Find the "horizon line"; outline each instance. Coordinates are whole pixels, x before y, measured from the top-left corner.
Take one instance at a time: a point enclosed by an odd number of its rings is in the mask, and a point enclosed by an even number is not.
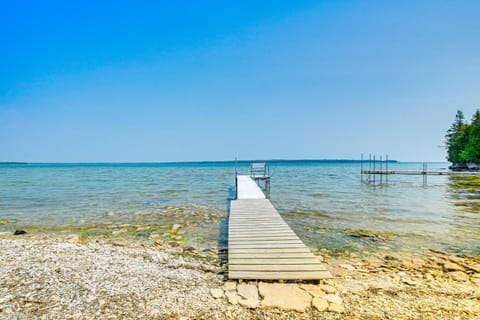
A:
[[[198,160],[176,161],[82,161],[78,162],[72,161],[52,161],[54,162],[46,161],[0,161],[0,164],[170,164],[193,163],[232,163],[269,162],[329,162],[327,161],[336,162],[362,162],[362,159],[352,159],[340,158],[336,159],[332,158],[325,158],[321,159],[251,159],[217,160]],[[424,162],[435,163],[448,163],[448,161],[402,161],[394,159],[388,159],[388,162],[401,163],[420,163]],[[369,159],[363,159],[363,162],[369,162]],[[374,162],[380,162],[378,158]],[[383,163],[387,160],[382,160]]]

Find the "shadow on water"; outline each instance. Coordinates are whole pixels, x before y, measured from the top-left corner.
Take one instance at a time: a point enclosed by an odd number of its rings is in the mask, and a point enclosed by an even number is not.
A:
[[[222,267],[226,267],[228,260],[228,222],[230,211],[231,201],[236,199],[236,191],[234,186],[230,186],[228,191],[228,195],[226,205],[226,212],[225,219],[220,222],[220,229],[218,241],[218,256],[219,262]]]

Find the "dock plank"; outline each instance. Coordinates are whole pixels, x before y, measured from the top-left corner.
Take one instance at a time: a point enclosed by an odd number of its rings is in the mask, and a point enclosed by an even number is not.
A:
[[[230,258],[229,263],[233,265],[286,265],[290,264],[294,265],[313,264],[319,263],[318,258],[314,257],[298,257],[298,256],[283,258],[279,257],[271,258],[265,258],[262,254],[262,256],[256,258],[252,257],[253,258],[246,257]]]
[[[247,176],[237,176],[237,200],[231,200],[228,230],[228,275],[230,279],[281,280],[314,280],[332,278],[330,273],[320,259],[313,254],[283,219],[253,180]]]
[[[329,271],[310,271],[288,272],[283,271],[281,272],[276,272],[254,271],[229,271],[229,278],[231,279],[260,280],[311,280],[328,279],[333,277]]]

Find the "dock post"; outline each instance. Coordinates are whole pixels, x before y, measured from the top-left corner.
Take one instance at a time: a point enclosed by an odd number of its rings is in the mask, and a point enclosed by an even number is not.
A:
[[[375,153],[373,156],[373,183],[375,186],[376,180],[375,182],[376,178],[375,165]]]
[[[386,156],[386,165],[385,163],[386,167],[386,176],[385,178],[387,186],[388,184],[388,153]]]
[[[235,157],[235,199],[238,199],[238,180],[237,163],[237,157]]]
[[[423,172],[422,170],[423,178],[423,185],[426,186],[427,182],[427,164],[425,163],[423,163]]]
[[[369,184],[372,180],[370,178],[370,172],[372,172],[372,155],[370,152],[370,155],[368,159],[368,182]]]
[[[382,156],[380,156],[380,186],[383,182],[382,177],[383,179],[382,168],[383,170],[382,165],[383,165],[382,160]]]
[[[361,155],[361,182],[363,185],[363,152]]]

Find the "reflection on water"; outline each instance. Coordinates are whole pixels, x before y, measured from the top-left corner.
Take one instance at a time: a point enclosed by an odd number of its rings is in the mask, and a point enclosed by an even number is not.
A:
[[[480,254],[480,176],[428,176],[428,186],[423,186],[421,176],[389,176],[389,186],[375,186],[360,184],[359,164],[297,162],[271,164],[271,200],[297,233],[313,248],[327,248],[335,252],[354,251],[368,251],[384,248],[396,250],[415,250],[423,248]],[[232,193],[234,164],[221,163],[203,164],[114,164],[68,165],[64,164],[0,166],[0,231],[25,226],[54,229],[60,226],[75,226],[100,233],[105,229],[108,234],[125,225],[125,235],[146,236],[165,233],[175,222],[185,226],[183,237],[215,242],[219,235],[221,222],[225,218],[228,200]],[[420,170],[423,165],[418,163],[390,164],[391,169]],[[429,171],[446,167],[446,163],[430,163]],[[239,170],[248,171],[247,165],[241,164]]]

